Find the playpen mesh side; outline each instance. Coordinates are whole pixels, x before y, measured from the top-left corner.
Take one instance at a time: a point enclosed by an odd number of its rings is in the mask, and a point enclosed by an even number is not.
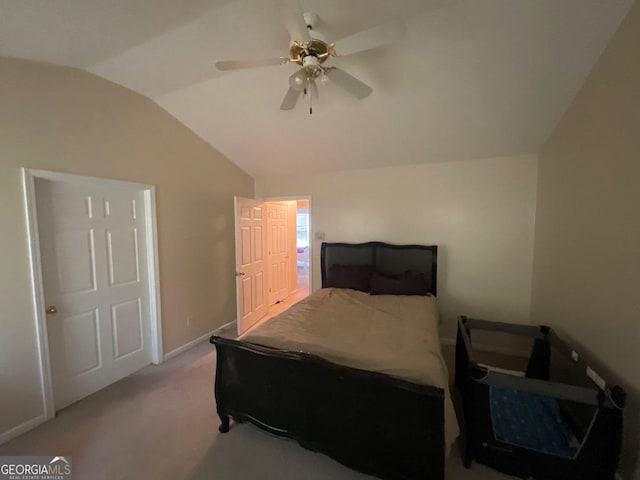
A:
[[[617,467],[622,435],[622,411],[625,395],[619,387],[600,389],[585,373],[585,364],[572,357],[573,352],[556,337],[549,341],[549,335],[556,335],[546,327],[540,327],[540,333],[517,325],[516,330],[525,335],[533,335],[535,339],[525,374],[534,383],[547,382],[545,387],[535,393],[510,386],[531,384],[521,377],[511,385],[508,376],[499,371],[493,373],[476,363],[470,336],[462,335],[459,328],[456,347],[456,383],[462,395],[466,427],[465,465],[470,467],[472,458],[509,474],[537,478],[571,480],[612,480]],[[486,331],[501,324],[473,320],[474,324]],[[508,324],[504,324],[507,331],[513,332]],[[562,351],[555,351],[554,345]],[[460,322],[459,327],[467,328]]]

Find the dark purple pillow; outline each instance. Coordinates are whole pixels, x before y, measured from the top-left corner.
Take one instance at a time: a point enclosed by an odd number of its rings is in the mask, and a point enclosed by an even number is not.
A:
[[[373,272],[373,267],[370,265],[344,265],[336,264],[329,267],[324,287],[344,288],[367,292],[370,290],[370,282]]]
[[[377,272],[372,275],[370,283],[370,291],[371,295],[429,295],[429,285],[423,273],[408,270],[404,273],[399,275],[389,276],[378,273]]]

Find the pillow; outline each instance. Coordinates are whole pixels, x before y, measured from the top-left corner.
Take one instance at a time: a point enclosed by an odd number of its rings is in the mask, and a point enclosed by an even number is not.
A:
[[[373,271],[372,265],[345,265],[335,264],[330,267],[325,282],[325,287],[344,288],[367,292],[370,290],[370,282]]]
[[[371,295],[422,295],[424,296],[429,295],[430,284],[422,273],[410,270],[408,270],[404,273],[399,275],[389,276],[375,272],[372,276],[370,284],[370,291]]]

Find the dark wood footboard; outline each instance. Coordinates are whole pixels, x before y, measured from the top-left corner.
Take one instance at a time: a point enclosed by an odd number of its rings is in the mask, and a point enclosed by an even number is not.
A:
[[[323,453],[352,469],[385,479],[427,479],[442,480],[444,476],[444,389],[420,385],[385,375],[341,366],[309,354],[283,351],[214,336],[210,341],[216,346],[217,356],[215,391],[217,410],[221,420],[220,432],[228,432],[230,418],[238,422],[248,421],[273,434],[294,439],[305,448]]]

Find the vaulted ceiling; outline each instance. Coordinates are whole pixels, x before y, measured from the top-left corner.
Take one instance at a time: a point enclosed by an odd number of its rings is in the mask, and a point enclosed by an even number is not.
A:
[[[318,29],[331,41],[395,18],[405,20],[407,34],[395,44],[331,61],[374,88],[371,96],[358,101],[330,82],[322,86],[311,116],[303,100],[293,111],[278,110],[295,64],[231,72],[218,72],[214,66],[216,60],[278,57],[288,53],[289,38],[270,0],[0,0],[0,55],[37,60],[85,69],[150,97],[251,175],[258,176],[304,171],[321,171],[479,158],[538,152],[631,6],[631,0],[302,0],[304,10],[319,14]]]

